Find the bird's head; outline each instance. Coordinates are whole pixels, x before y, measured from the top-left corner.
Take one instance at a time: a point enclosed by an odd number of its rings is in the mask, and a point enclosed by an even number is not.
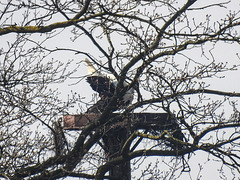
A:
[[[98,71],[92,64],[89,60],[90,59],[85,58],[85,61],[88,67],[87,70],[88,68],[88,74],[92,76],[99,76],[100,73]]]

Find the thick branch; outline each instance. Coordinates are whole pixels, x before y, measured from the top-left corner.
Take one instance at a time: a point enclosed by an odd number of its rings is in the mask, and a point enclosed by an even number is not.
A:
[[[23,26],[25,27],[19,26],[11,26],[4,28],[0,28],[0,35],[2,35],[14,32],[19,33],[42,33],[49,32],[55,29],[67,27],[75,24],[76,23],[82,21],[78,19],[76,20],[69,20],[67,21],[54,23],[50,25],[46,26]]]
[[[0,35],[2,35],[14,32],[17,33],[41,33],[50,32],[55,29],[63,28],[68,27],[74,25],[75,25],[80,22],[86,21],[90,19],[104,15],[104,13],[99,13],[88,17],[79,19],[71,19],[67,21],[58,22],[45,26],[15,26],[15,25],[4,28],[0,28]]]
[[[91,1],[92,0],[86,0],[85,3],[85,4],[82,9],[73,19],[78,19],[84,14],[85,14],[88,8]]]
[[[189,7],[197,1],[195,0],[189,0],[185,5],[170,18],[163,26],[159,31],[161,31],[158,34],[150,47],[145,49],[143,52],[136,56],[132,58],[132,59],[123,69],[121,73],[121,74],[124,78],[126,75],[126,74],[131,67],[144,57],[152,52],[157,48],[162,37],[165,31],[177,18],[178,17],[184,12],[189,8],[187,7]],[[153,58],[148,64],[154,60]],[[121,81],[120,82],[121,84]]]
[[[99,168],[96,174],[96,180],[100,180],[103,179],[105,173],[114,165],[116,165],[128,160],[133,159],[137,157],[146,156],[179,156],[190,153],[191,152],[195,151],[199,148],[195,147],[190,148],[176,151],[171,151],[165,150],[167,151],[159,150],[147,150],[145,149],[132,152],[128,153],[128,155],[126,156],[120,156],[116,158],[113,159],[105,164]]]

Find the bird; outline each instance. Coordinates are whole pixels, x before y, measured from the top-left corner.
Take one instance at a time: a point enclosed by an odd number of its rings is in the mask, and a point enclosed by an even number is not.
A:
[[[99,94],[100,100],[95,103],[94,105],[89,108],[88,108],[86,113],[102,113],[107,105],[108,105],[115,92],[118,82],[115,76],[111,74],[107,74],[103,73],[102,72],[97,70],[90,61],[86,58],[85,61],[88,67],[88,75],[86,79],[86,81],[90,84],[91,88]],[[121,99],[120,97],[112,108],[111,106],[111,110],[114,111],[122,109],[128,105],[133,101],[134,94],[134,90],[135,89],[131,88],[126,91],[126,92]],[[128,86],[128,83],[124,81],[123,85],[126,87]]]

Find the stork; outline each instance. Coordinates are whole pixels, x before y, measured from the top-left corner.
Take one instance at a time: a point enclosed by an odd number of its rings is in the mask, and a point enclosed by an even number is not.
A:
[[[110,101],[114,94],[118,83],[117,79],[111,74],[105,74],[98,71],[87,58],[85,60],[88,66],[88,74],[87,81],[90,85],[94,91],[98,92],[100,99],[99,101],[87,110],[87,113],[102,113]],[[118,99],[114,106],[112,107],[112,111],[120,110],[128,105],[132,102],[134,94],[134,90],[135,89],[131,88],[122,96],[123,97]],[[124,87],[128,86],[127,82],[124,81],[123,86],[124,84]]]

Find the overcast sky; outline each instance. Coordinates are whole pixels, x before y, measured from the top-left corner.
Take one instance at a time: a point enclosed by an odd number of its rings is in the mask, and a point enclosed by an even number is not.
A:
[[[83,55],[65,51],[57,51],[46,58],[54,58],[61,61],[73,60],[73,69],[78,63],[82,62],[77,72],[63,84],[59,84],[58,88],[61,93],[60,99],[61,97],[64,101],[72,91],[77,93],[86,100],[83,100],[86,102],[90,102],[94,93],[95,93],[83,77],[87,75],[86,65],[82,61],[86,58]],[[205,58],[199,49],[195,49],[187,52],[188,56],[195,57],[200,61],[207,61],[207,57],[211,62],[211,53],[214,54],[214,59],[217,61],[227,62],[230,64],[235,64],[240,63],[240,59],[238,57],[238,53],[240,56],[240,51],[239,44],[233,44],[217,43],[213,50],[213,46],[210,44],[204,45]],[[191,155],[191,159],[189,162],[191,168],[191,172],[186,172],[178,179],[187,180],[194,180],[198,177],[198,173],[201,165],[204,169],[201,172],[201,180],[210,180],[208,179],[220,180],[218,168],[219,170],[222,164],[223,163],[212,160],[208,161],[208,153],[196,152]],[[71,32],[72,27],[65,29],[57,36],[43,44],[49,48],[70,48],[87,52],[96,57],[100,56],[102,55],[85,36],[73,42],[69,39],[74,37]],[[225,74],[224,73],[225,78],[217,79],[209,79],[208,82],[211,83],[211,88],[213,89],[227,91],[240,92],[240,87],[239,82],[240,72],[239,70]],[[219,8],[216,11],[214,7],[208,9],[208,11],[203,12],[199,9],[198,14],[190,14],[188,15],[194,17],[196,21],[205,20],[206,14],[210,14],[212,19],[220,20],[224,15],[224,14],[229,12],[229,9]],[[7,42],[14,42],[16,35],[12,33],[4,36],[0,36],[0,42],[3,47],[7,46]],[[239,11],[239,0],[232,1],[230,8],[232,11]],[[29,38],[40,41],[44,39],[45,35],[35,34]],[[229,169],[224,168],[226,176],[222,179],[232,179],[232,175]],[[152,157],[144,162],[154,162],[157,158],[160,161],[167,158],[157,157]],[[78,105],[69,111],[73,114],[81,112]],[[159,169],[167,168],[167,164],[161,163]],[[132,174],[134,176],[138,176],[141,170],[140,169]],[[176,60],[183,58],[181,55],[177,55],[175,59]],[[201,3],[196,3],[194,7],[198,7]],[[224,106],[226,114],[228,112],[228,108]],[[83,109],[86,109],[85,105],[81,104]],[[200,1],[205,3],[210,1]],[[116,39],[116,41],[121,41],[121,39]],[[52,88],[56,88],[55,84]],[[180,59],[178,63],[181,63]],[[213,2],[218,2],[217,0]]]

